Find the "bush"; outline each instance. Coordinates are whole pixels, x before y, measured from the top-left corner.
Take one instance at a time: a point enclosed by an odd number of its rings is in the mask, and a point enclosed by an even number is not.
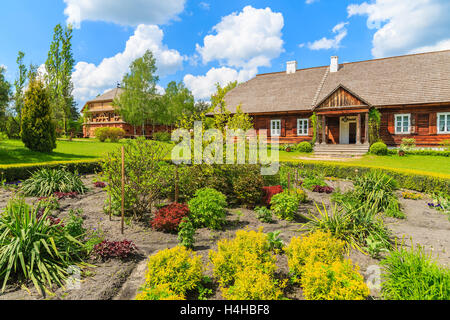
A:
[[[303,189],[299,188],[297,188],[295,192],[298,199],[299,199],[300,203],[304,203],[308,202],[308,198],[306,193]]]
[[[8,138],[7,134],[3,132],[0,132],[0,142],[3,141],[7,140]]]
[[[288,191],[284,191],[284,192],[277,194],[272,197],[271,204],[271,210],[278,218],[290,221],[294,220],[295,216],[299,209],[299,205],[300,201],[296,194],[292,194]]]
[[[379,155],[387,155],[388,151],[388,149],[385,143],[381,142],[376,142],[370,146],[369,152],[372,154]]]
[[[79,215],[81,215],[81,210],[77,211],[75,211],[71,209],[69,213],[69,218],[65,225],[65,228],[68,234],[75,238],[82,238],[86,234],[86,230],[83,226],[83,218]]]
[[[46,197],[58,192],[62,192],[66,193],[71,192],[76,192],[83,195],[88,189],[83,183],[80,178],[78,172],[73,173],[67,170],[43,169],[33,173],[31,177],[23,182],[21,189],[26,196]]]
[[[168,132],[155,132],[153,135],[154,140],[164,142],[170,142],[171,140],[171,134]]]
[[[388,256],[380,262],[383,268],[381,279],[382,277],[381,290],[382,295],[385,299],[392,300],[450,300],[450,270],[437,264],[432,259],[431,255],[426,254],[423,247],[407,249],[401,247],[391,251]]]
[[[314,192],[330,194],[334,192],[334,189],[332,187],[326,186],[321,186],[317,185],[313,187],[312,191]]]
[[[250,208],[252,208],[259,204],[260,204],[263,192],[262,191],[264,181],[259,171],[260,170],[250,170],[238,176],[233,182],[233,188],[235,196],[241,203],[246,205]]]
[[[117,142],[124,137],[126,133],[123,129],[116,127],[100,127],[95,130],[95,137],[101,142],[105,142],[108,138],[112,142]]]
[[[400,146],[400,150],[407,151],[413,150],[416,146],[416,140],[413,138],[403,138]]]
[[[301,281],[304,295],[307,300],[362,300],[367,298],[370,293],[362,275],[360,274],[358,265],[353,265],[350,260],[341,261],[337,260],[328,265],[322,262],[307,263]]]
[[[147,213],[151,212],[151,208],[154,202],[160,197],[169,179],[161,169],[167,165],[163,161],[166,154],[164,147],[152,141],[143,138],[128,141],[124,147],[125,183],[125,191],[124,208],[127,215],[133,215],[133,217],[141,218]],[[107,155],[102,164],[103,174],[108,182],[107,189],[108,193],[111,197],[112,214],[119,215],[121,211],[121,204],[122,184],[120,172],[121,172],[121,151],[119,147],[117,150]],[[109,198],[104,202],[109,206]]]
[[[204,188],[196,191],[194,198],[190,200],[188,204],[190,212],[190,219],[196,228],[204,227],[212,229],[220,229],[225,222],[226,212],[226,196],[214,189],[208,188]]]
[[[304,188],[312,191],[316,186],[324,187],[328,186],[327,185],[322,177],[318,176],[310,176],[306,178],[303,181],[302,185]]]
[[[100,142],[104,142],[107,140],[109,133],[109,128],[107,127],[98,127],[100,128],[96,128],[94,132],[95,136]]]
[[[27,148],[33,151],[49,153],[56,148],[56,136],[55,125],[52,119],[51,110],[48,92],[43,83],[39,80],[33,80],[28,84],[28,89],[25,93],[24,103],[22,111],[21,128],[21,137],[23,142]]]
[[[7,283],[11,277],[32,281],[39,294],[44,288],[50,290],[54,283],[62,287],[68,276],[68,268],[81,260],[85,254],[84,246],[79,241],[68,234],[66,229],[58,223],[53,223],[52,219],[48,219],[50,211],[46,208],[38,218],[38,208],[33,208],[25,203],[25,199],[13,199],[8,204],[4,211],[0,216],[0,278],[2,282],[2,292],[4,291]]]
[[[320,262],[327,264],[331,264],[332,262],[342,260],[345,244],[344,242],[333,237],[329,231],[325,232],[318,230],[306,236],[296,237],[292,237],[290,244],[284,249],[288,258],[288,262],[289,270],[293,278],[294,282],[298,282],[304,271],[305,265],[309,263]]]
[[[269,206],[271,201],[272,197],[277,194],[283,192],[283,189],[281,185],[276,185],[278,186],[271,186],[263,187],[263,194],[264,192],[263,203],[267,206]]]
[[[261,221],[261,222],[270,223],[272,222],[272,213],[268,208],[264,207],[257,207],[253,210],[257,213],[256,214],[257,219]]]
[[[139,292],[135,298],[135,300],[183,300],[185,299],[183,295],[179,295],[175,293],[170,289],[170,285],[168,284],[161,284],[154,287],[148,288],[144,288]]]
[[[152,227],[158,231],[169,232],[176,232],[180,223],[183,218],[187,216],[189,212],[189,208],[185,204],[173,203],[164,207],[157,211],[154,218],[151,223]]]
[[[111,259],[116,259],[125,260],[131,257],[136,254],[137,248],[133,242],[128,240],[118,241],[111,241],[105,240],[100,243],[94,246],[93,253],[94,256],[104,261]]]
[[[247,266],[236,273],[236,278],[234,284],[228,288],[222,288],[222,294],[225,300],[279,300],[283,299],[283,290],[286,285],[286,281],[281,282],[280,280],[275,279],[269,274],[254,266]]]
[[[219,283],[223,288],[234,284],[238,272],[243,271],[246,267],[251,266],[261,270],[266,274],[273,275],[276,269],[276,257],[272,254],[268,240],[267,235],[263,233],[262,228],[257,231],[249,230],[238,230],[234,239],[223,239],[217,242],[217,251],[210,250],[209,255],[209,259],[213,267],[213,272]]]
[[[187,248],[193,248],[194,246],[195,240],[194,235],[195,237],[196,230],[188,217],[184,217],[179,225],[178,240],[179,240],[181,245],[186,247]]]
[[[188,292],[197,289],[202,280],[204,271],[201,257],[191,250],[187,249],[183,246],[178,246],[173,248],[160,251],[149,258],[148,265],[148,270],[146,274],[146,282],[143,288],[154,288],[161,285],[167,285],[167,288],[176,294],[183,296]]]
[[[303,153],[311,153],[313,150],[313,148],[310,142],[307,142],[306,141],[299,143],[296,147],[296,151]]]

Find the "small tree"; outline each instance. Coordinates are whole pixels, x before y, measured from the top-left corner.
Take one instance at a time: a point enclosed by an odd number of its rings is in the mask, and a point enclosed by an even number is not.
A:
[[[29,87],[25,95],[24,104],[22,112],[21,127],[21,134],[22,140],[27,148],[34,151],[45,152],[50,152],[56,148],[56,137],[55,126],[51,118],[51,112],[49,99],[47,91],[41,80],[35,79],[29,83]]]

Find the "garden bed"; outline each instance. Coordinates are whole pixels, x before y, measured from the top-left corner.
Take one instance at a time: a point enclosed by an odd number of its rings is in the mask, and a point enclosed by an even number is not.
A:
[[[150,218],[145,219],[148,223],[133,222],[125,224],[125,235],[120,234],[120,218],[113,216],[111,222],[103,210],[104,203],[107,198],[107,193],[101,189],[94,187],[93,180],[95,176],[86,176],[82,179],[90,189],[86,194],[70,199],[61,200],[58,218],[66,219],[71,209],[83,211],[84,227],[89,230],[101,230],[107,240],[132,240],[138,248],[138,255],[129,261],[111,260],[105,262],[87,261],[96,266],[86,268],[83,273],[80,290],[69,290],[57,289],[54,295],[48,295],[47,298],[76,300],[81,299],[93,300],[102,299],[134,299],[139,288],[145,281],[146,258],[162,249],[178,246],[177,235],[155,231],[149,226]],[[405,237],[405,245],[410,246],[410,236],[414,243],[419,243],[436,256],[441,264],[450,266],[450,224],[445,215],[427,206],[430,200],[425,197],[420,200],[407,200],[399,198],[407,219],[384,218],[394,236],[400,238]],[[208,262],[208,251],[217,248],[216,244],[219,239],[234,237],[236,231],[247,227],[254,230],[264,226],[264,232],[281,231],[280,237],[287,245],[291,238],[300,234],[298,230],[304,221],[300,218],[290,222],[274,217],[273,223],[264,223],[256,219],[255,211],[242,208],[228,209],[224,230],[214,231],[204,228],[196,230],[195,251],[201,255],[205,266]],[[4,294],[0,294],[0,299],[44,299],[29,285],[28,290],[9,285]],[[300,205],[299,213],[306,214],[310,211],[316,213],[314,202],[330,205],[330,194],[306,191],[309,199],[307,203]],[[369,266],[376,265],[380,262],[355,250],[350,252],[350,258],[361,267],[360,272],[366,279],[369,275],[365,272]],[[330,187],[344,191],[352,189],[352,182],[334,179],[327,182]],[[279,254],[277,263],[278,271],[284,279],[288,277],[287,257]],[[299,286],[287,286],[286,297],[290,299],[303,299],[302,291]],[[2,210],[14,192],[1,189],[0,194],[0,207]],[[213,294],[207,299],[223,299],[217,284],[212,283]],[[373,298],[378,298],[380,294],[374,290],[371,294]],[[27,198],[27,202],[33,202],[36,198]],[[205,275],[212,276],[210,269]]]

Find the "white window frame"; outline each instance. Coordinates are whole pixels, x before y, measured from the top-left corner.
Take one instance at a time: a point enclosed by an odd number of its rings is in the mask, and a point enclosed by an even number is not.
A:
[[[281,136],[281,128],[282,130],[281,126],[282,124],[280,119],[273,119],[272,121],[271,119],[270,126],[270,130],[271,136]],[[273,131],[277,129],[274,129],[273,124],[275,123],[278,122],[279,124],[279,132]]]
[[[437,113],[437,134],[450,134],[450,125],[448,125],[449,122],[447,118],[450,117],[450,112],[444,112],[440,113]],[[445,116],[445,118],[444,131],[440,131],[440,116]]]
[[[411,114],[395,114],[394,117],[394,122],[395,134],[411,134]],[[406,132],[403,131],[403,127],[404,117],[408,116],[408,131]],[[401,131],[397,130],[399,129],[397,126],[398,121],[397,120],[398,117],[402,117],[401,123]]]
[[[309,128],[309,119],[307,118],[298,118],[297,121],[297,136],[308,136]],[[304,129],[304,125],[299,126],[302,122],[306,122],[306,132],[301,132],[300,129]]]

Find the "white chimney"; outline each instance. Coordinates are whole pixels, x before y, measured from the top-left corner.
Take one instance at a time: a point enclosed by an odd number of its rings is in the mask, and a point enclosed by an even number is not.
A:
[[[330,72],[338,72],[339,69],[338,56],[332,56],[331,59],[330,68]]]
[[[287,65],[286,73],[289,74],[295,73],[297,69],[297,61],[289,61],[288,60]]]

